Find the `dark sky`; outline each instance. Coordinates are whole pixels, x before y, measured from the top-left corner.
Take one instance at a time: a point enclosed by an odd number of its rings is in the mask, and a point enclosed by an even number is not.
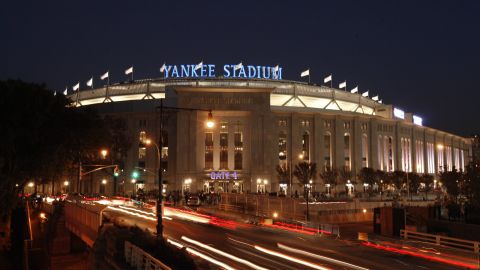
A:
[[[321,83],[326,75],[333,72],[335,85],[346,79],[350,88],[358,84],[361,91],[369,90],[371,94],[379,94],[383,101],[422,116],[426,125],[463,135],[479,132],[480,98],[478,83],[480,76],[480,1],[426,1],[290,1],[124,1],[19,1],[3,2],[0,9],[0,79],[19,78],[27,81],[44,82],[53,90],[63,90],[67,84],[70,88],[79,81],[83,84],[93,75],[97,85],[101,74],[109,68],[112,82],[126,79],[123,70],[134,64],[136,78],[160,77],[158,69],[165,62],[172,64],[193,64],[202,61],[219,65],[239,63],[272,66],[279,64],[283,67],[285,79],[298,80],[300,72],[307,67],[311,68],[312,82]]]

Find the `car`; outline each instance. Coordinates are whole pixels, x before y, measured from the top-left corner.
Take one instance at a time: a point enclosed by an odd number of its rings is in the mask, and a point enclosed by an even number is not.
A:
[[[198,196],[190,196],[187,201],[187,205],[190,206],[199,206],[200,204],[200,200]]]

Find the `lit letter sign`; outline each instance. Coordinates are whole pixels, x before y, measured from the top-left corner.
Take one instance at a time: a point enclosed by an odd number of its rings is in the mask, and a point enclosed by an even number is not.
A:
[[[413,123],[417,125],[422,126],[423,124],[423,119],[421,117],[414,115],[413,116]]]
[[[405,117],[404,111],[396,108],[394,108],[393,113],[395,117],[402,119],[406,118]]]
[[[226,171],[214,171],[210,173],[210,178],[213,180],[237,180],[237,172],[235,171],[230,172]]]
[[[235,70],[236,65],[226,64],[223,67],[223,72],[222,77],[227,78],[261,79],[282,80],[282,67],[257,66],[249,65],[244,66],[242,65],[239,69]],[[214,64],[205,64],[200,68],[195,71],[195,65],[165,65],[164,78],[215,78],[216,76]]]

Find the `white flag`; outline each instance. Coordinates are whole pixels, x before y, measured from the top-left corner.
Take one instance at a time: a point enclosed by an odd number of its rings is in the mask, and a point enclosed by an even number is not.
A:
[[[303,77],[310,76],[309,71],[309,69],[306,70],[301,73],[301,77]]]
[[[358,86],[354,87],[356,88],[351,89],[351,91],[349,92],[353,93],[357,93],[358,91]]]
[[[88,81],[87,80],[86,85],[90,87],[93,87],[93,77]]]
[[[79,89],[80,83],[77,83],[77,84],[73,86],[73,91],[75,91]]]
[[[68,90],[68,88],[66,87],[63,93],[63,95],[65,95],[66,97]]]
[[[383,100],[379,100],[378,103],[382,104],[383,102]]]
[[[379,100],[379,96],[378,95],[373,97],[372,96],[372,100],[377,101]]]
[[[125,75],[129,75],[129,74],[133,73],[133,66],[132,66],[126,70],[125,71]]]
[[[274,72],[278,72],[279,68],[279,65],[276,65],[273,69]]]
[[[109,72],[108,71],[100,77],[102,81],[103,79],[104,81],[104,79],[109,77]]]
[[[54,96],[56,96],[56,91],[54,91]]]
[[[165,63],[161,66],[160,71],[162,73],[165,71],[166,65]]]
[[[363,97],[368,97],[369,96],[369,92],[367,91],[363,93],[362,94]]]
[[[243,66],[242,62],[238,63],[240,64],[235,65],[234,71],[235,69],[235,71],[242,68]]]
[[[346,81],[343,82],[339,84],[339,88],[346,88]]]
[[[332,75],[330,75],[324,78],[324,83],[326,83],[332,81]]]
[[[201,69],[203,66],[203,61],[201,62],[195,66],[195,70]]]

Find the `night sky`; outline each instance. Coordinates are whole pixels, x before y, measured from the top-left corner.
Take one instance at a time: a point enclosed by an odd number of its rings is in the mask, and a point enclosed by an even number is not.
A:
[[[334,86],[346,79],[349,90],[358,84],[361,92],[369,90],[371,95],[379,94],[384,103],[393,104],[408,112],[413,112],[423,117],[425,125],[466,136],[479,132],[480,98],[480,1],[310,1],[190,1],[10,1],[2,3],[0,10],[0,79],[12,78],[45,83],[52,90],[63,91],[66,85],[70,88],[79,81],[85,89],[85,82],[93,75],[95,85],[100,85],[99,75],[110,69],[111,83],[125,80],[124,70],[134,64],[136,79],[160,77],[159,68],[165,61],[170,64],[195,64],[201,61],[218,65],[239,63],[272,66],[279,64],[283,67],[285,79],[300,80],[299,73],[310,67],[313,82],[322,83],[325,76],[333,72]]]

